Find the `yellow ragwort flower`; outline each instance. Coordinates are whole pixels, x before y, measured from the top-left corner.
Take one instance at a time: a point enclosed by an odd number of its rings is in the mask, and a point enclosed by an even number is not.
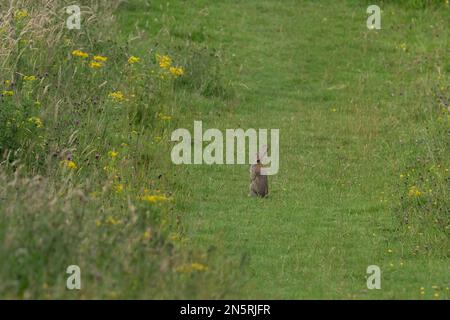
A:
[[[192,269],[196,271],[205,271],[209,268],[207,266],[200,263],[192,263],[191,266]]]
[[[75,162],[71,160],[63,160],[59,163],[61,163],[61,165],[69,169],[77,169],[77,166]]]
[[[109,95],[108,96],[113,99],[113,100],[117,102],[121,102],[125,99],[124,95],[121,91],[117,91],[115,92],[109,93]]]
[[[408,195],[411,197],[419,197],[423,194],[422,193],[416,186],[411,186],[408,192]]]
[[[177,268],[176,269],[177,272],[184,273],[193,273],[191,272],[196,271],[200,272],[208,270],[208,268],[206,265],[199,263],[193,262],[195,263],[181,265]]]
[[[25,81],[35,81],[38,79],[34,76],[32,75],[30,76],[24,76],[23,79]]]
[[[118,193],[122,193],[124,189],[124,188],[123,184],[117,184],[114,188],[117,194]]]
[[[28,120],[28,121],[33,123],[37,128],[42,128],[43,126],[41,119],[37,117],[30,117]]]
[[[75,56],[83,58],[86,58],[90,55],[87,53],[83,52],[79,50],[74,50],[73,52],[72,50],[72,55]]]
[[[103,56],[97,55],[96,55],[92,58],[96,61],[101,62],[106,62],[108,58]]]
[[[143,235],[143,240],[150,240],[152,237],[152,233],[150,229],[149,229],[145,231]]]
[[[110,216],[106,219],[106,223],[110,224],[111,225],[116,225],[121,223],[121,220],[118,220],[111,216]]]
[[[94,69],[97,69],[102,67],[103,66],[102,63],[100,63],[96,61],[91,61],[90,63],[90,67]]]
[[[163,195],[146,195],[141,197],[141,200],[151,203],[154,203],[167,201],[170,199]]]
[[[2,93],[3,96],[12,96],[14,95],[14,91],[8,90],[4,91]]]
[[[130,56],[128,60],[129,65],[130,64],[133,64],[139,62],[140,60],[140,58],[135,56]]]
[[[16,20],[20,20],[24,18],[29,16],[28,12],[26,11],[28,10],[17,10],[14,15],[14,16]]]
[[[184,75],[184,69],[181,67],[170,67],[169,70],[170,73],[176,77],[180,77],[180,76]]]
[[[109,151],[108,154],[108,156],[114,159],[115,158],[118,156],[118,152],[114,151]]]
[[[160,67],[161,68],[165,69],[171,66],[172,60],[168,55],[162,55],[157,54],[156,56],[158,63]]]
[[[172,119],[173,118],[169,115],[158,114],[159,119],[164,121],[168,121]]]

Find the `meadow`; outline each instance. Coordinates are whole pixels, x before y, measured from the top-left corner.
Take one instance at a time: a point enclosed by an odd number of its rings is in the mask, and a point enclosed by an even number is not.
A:
[[[81,29],[68,30],[64,7],[73,2],[48,0],[0,0],[0,299],[223,299],[449,299],[450,127],[450,88],[449,1],[378,1],[382,11],[381,30],[367,30],[367,1],[280,1],[259,0],[237,1],[78,1],[82,14]],[[261,199],[248,197],[248,165],[174,165],[170,160],[172,130],[193,127],[194,120],[201,120],[206,128],[275,128],[280,130],[280,168],[277,175],[269,177],[269,198]],[[66,267],[78,264],[82,275],[82,290],[66,290]],[[378,265],[382,271],[381,290],[366,289],[367,266]]]

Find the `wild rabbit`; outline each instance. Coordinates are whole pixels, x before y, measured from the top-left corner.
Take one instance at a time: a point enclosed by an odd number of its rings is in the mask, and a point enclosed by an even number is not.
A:
[[[256,156],[256,164],[251,164],[250,169],[250,195],[253,197],[268,197],[268,179],[267,175],[262,175],[261,172],[262,167],[261,160],[259,153]]]

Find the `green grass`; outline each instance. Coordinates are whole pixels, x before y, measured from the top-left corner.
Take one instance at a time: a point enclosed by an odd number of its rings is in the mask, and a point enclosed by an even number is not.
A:
[[[51,32],[54,39],[47,55],[38,27],[9,37],[32,38],[41,51],[25,50],[17,40],[0,66],[4,79],[15,79],[19,84],[13,97],[1,98],[0,151],[5,154],[0,166],[0,298],[114,298],[363,299],[449,299],[449,244],[450,173],[449,114],[444,101],[450,99],[450,81],[448,5],[424,6],[426,0],[407,4],[382,3],[381,31],[369,31],[366,26],[366,1],[173,1],[124,1],[114,12],[116,20],[109,25],[110,10],[101,7],[105,20],[91,19],[80,32]],[[170,162],[170,133],[177,128],[193,129],[193,120],[203,120],[203,128],[280,128],[280,171],[269,179],[269,199],[248,198],[248,165],[176,166]],[[79,293],[65,290],[65,268],[70,264],[81,265],[84,287]],[[109,56],[104,68],[95,71],[69,53],[76,49]],[[185,75],[176,79],[167,77],[155,59],[155,53],[171,55],[174,64],[185,67]],[[382,290],[366,290],[366,267],[377,264],[382,269]],[[147,192],[169,196],[170,201],[154,204],[139,199]],[[42,74],[50,72],[32,88],[18,74]],[[109,92],[121,90],[128,100],[117,103],[108,98]],[[63,168],[60,162],[69,156],[75,160],[78,169]],[[42,118],[42,129],[27,120],[31,116]],[[131,67],[126,62],[132,54],[142,59]],[[172,116],[171,121],[160,120],[160,114]],[[116,158],[107,154],[112,150],[119,152]],[[414,185],[421,194],[409,193]],[[34,107],[35,100],[41,101],[41,109]]]
[[[246,281],[240,293],[228,296],[234,298],[346,298],[407,299],[430,298],[438,291],[441,297],[448,297],[448,229],[445,235],[431,228],[419,231],[421,225],[404,226],[398,217],[400,194],[405,194],[404,186],[399,186],[399,176],[408,164],[407,154],[421,151],[414,139],[437,118],[431,113],[440,111],[431,93],[439,85],[448,87],[448,20],[444,17],[448,12],[411,10],[393,5],[383,5],[382,31],[369,32],[365,25],[365,6],[356,2],[258,1],[212,3],[202,0],[194,4],[171,3],[163,12],[175,18],[170,31],[175,39],[183,29],[183,36],[202,33],[200,42],[222,50],[229,59],[225,71],[238,95],[238,102],[230,109],[221,109],[211,114],[204,114],[201,109],[185,121],[185,126],[192,129],[192,119],[203,120],[203,128],[279,128],[281,133],[280,152],[280,172],[270,179],[270,197],[266,201],[247,198],[248,166],[194,166],[183,168],[182,178],[186,183],[179,195],[189,206],[183,214],[190,240],[198,246],[220,246],[226,256],[247,254],[250,258]],[[382,268],[382,290],[366,290],[366,267],[372,263]],[[160,14],[155,6],[148,10],[149,20]],[[448,181],[439,201],[448,206],[443,195],[448,194]],[[138,26],[148,19],[136,14]],[[448,159],[437,160],[448,166]],[[420,287],[425,287],[425,295],[420,294]],[[443,78],[438,81],[438,67]],[[444,136],[427,138],[442,140]],[[439,285],[440,291],[430,288]],[[399,46],[406,44],[406,52]]]

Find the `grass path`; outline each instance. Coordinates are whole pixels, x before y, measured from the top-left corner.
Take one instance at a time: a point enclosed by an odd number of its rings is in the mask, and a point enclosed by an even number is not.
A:
[[[239,103],[227,112],[195,114],[196,120],[203,120],[203,128],[280,128],[280,174],[270,178],[270,198],[265,200],[247,198],[248,166],[191,166],[182,169],[184,188],[177,191],[187,204],[184,215],[188,236],[198,246],[218,246],[225,256],[249,255],[250,263],[246,271],[247,279],[240,292],[229,294],[233,298],[419,298],[419,288],[448,284],[448,262],[432,256],[413,256],[409,250],[415,243],[404,244],[390,205],[398,175],[399,159],[395,158],[396,136],[411,124],[398,125],[405,107],[412,103],[420,103],[422,98],[417,89],[430,72],[405,68],[410,58],[396,48],[400,42],[422,44],[424,51],[439,47],[442,41],[428,36],[434,33],[424,18],[411,30],[404,28],[411,16],[395,7],[385,7],[383,15],[383,31],[370,33],[365,26],[365,7],[351,2],[335,2],[285,1],[281,3],[257,0],[241,2],[225,1],[220,4],[204,1],[186,4],[171,3],[167,13],[174,16],[179,29],[202,30],[209,44],[221,47],[231,61],[227,66],[227,75],[233,82],[239,97]],[[383,274],[382,290],[367,291],[365,276],[367,265],[380,265]],[[429,12],[427,18],[444,19]]]

